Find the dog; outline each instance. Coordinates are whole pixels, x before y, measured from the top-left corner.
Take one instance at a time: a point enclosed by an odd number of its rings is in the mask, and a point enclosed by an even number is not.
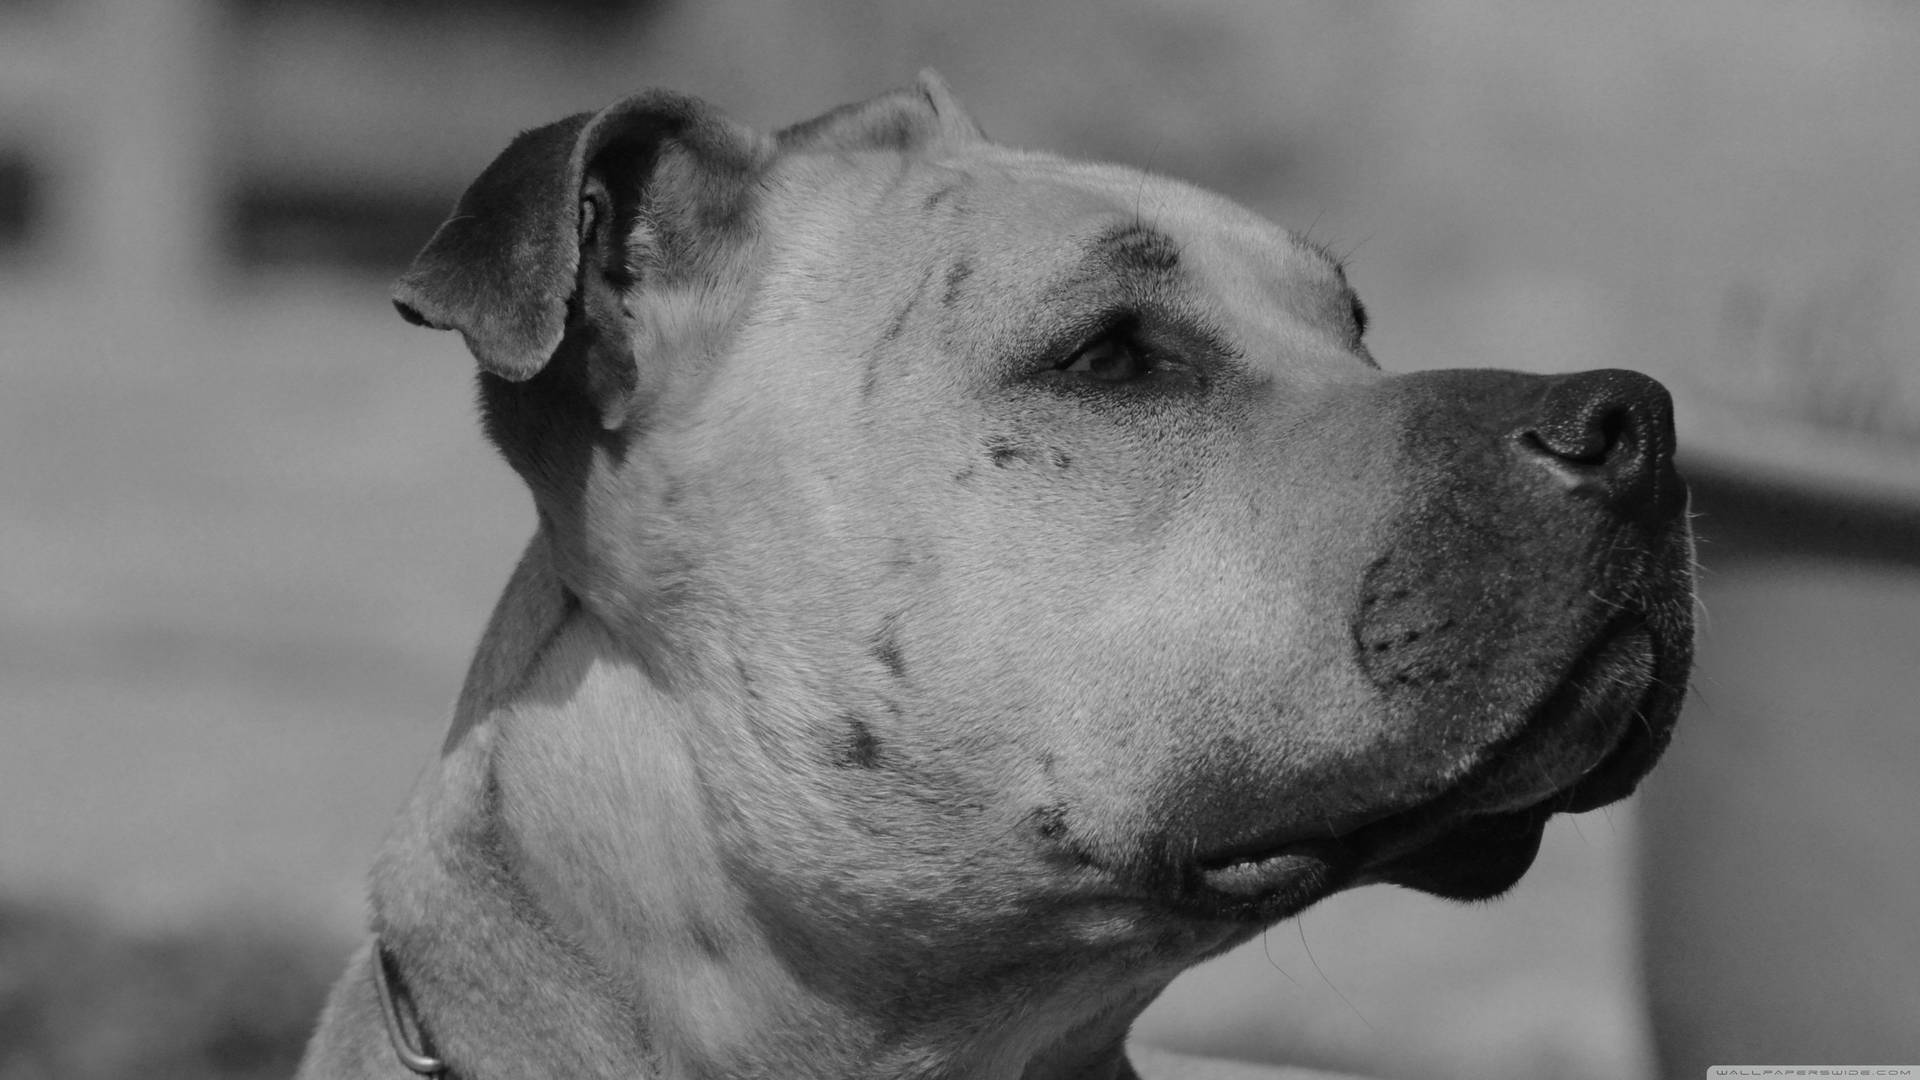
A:
[[[1670,740],[1692,658],[1691,542],[1667,392],[1634,372],[1381,371],[1365,345],[1366,315],[1336,258],[1224,199],[1168,179],[991,144],[937,77],[763,136],[689,97],[653,91],[522,134],[482,172],[395,288],[407,321],[460,332],[477,360],[485,432],[531,489],[539,522],[478,647],[440,757],[416,789],[372,872],[372,934],[330,996],[300,1077],[1018,1078],[1277,1077],[1301,1074],[1125,1052],[1128,1026],[1176,974],[1341,890],[1384,881],[1464,900],[1501,894],[1530,866],[1547,819],[1625,797]]]

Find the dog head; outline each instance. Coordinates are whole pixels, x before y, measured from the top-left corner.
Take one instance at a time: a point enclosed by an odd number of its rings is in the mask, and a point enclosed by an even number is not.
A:
[[[525,134],[482,174],[397,288],[409,320],[462,332],[479,362],[486,430],[533,491],[554,576],[680,713],[621,722],[686,724],[710,777],[703,810],[736,878],[810,965],[861,979],[906,948],[941,970],[1007,955],[971,944],[999,934],[1041,965],[1101,950],[1186,963],[1345,887],[1384,880],[1464,899],[1498,894],[1526,871],[1548,817],[1623,798],[1667,743],[1691,661],[1691,546],[1666,391],[1624,370],[1547,377],[1490,370],[1387,374],[1367,351],[1364,313],[1335,258],[1226,200],[1159,176],[1010,149],[986,141],[936,78],[766,137],[683,97],[653,93]]]

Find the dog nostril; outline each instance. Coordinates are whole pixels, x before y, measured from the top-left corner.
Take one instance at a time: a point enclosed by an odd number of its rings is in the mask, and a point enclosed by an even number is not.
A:
[[[1528,467],[1546,471],[1568,492],[1598,499],[1622,513],[1659,515],[1673,510],[1684,498],[1684,488],[1672,472],[1673,430],[1671,399],[1664,387],[1649,377],[1620,369],[1547,377],[1523,420],[1510,429],[1510,446]]]
[[[1602,406],[1595,415],[1578,416],[1567,422],[1540,425],[1523,433],[1521,439],[1530,449],[1572,465],[1585,466],[1603,466],[1615,453],[1632,454],[1639,442],[1635,430],[1635,421],[1630,407],[1616,403]]]
[[[1603,460],[1618,448],[1624,452],[1630,453],[1637,449],[1640,441],[1637,436],[1634,416],[1629,406],[1617,405],[1600,417],[1598,428],[1599,436],[1597,453],[1591,460],[1596,463]]]
[[[1661,467],[1671,447],[1671,405],[1664,388],[1646,376],[1624,371],[1595,371],[1553,378],[1533,418],[1515,433],[1516,442],[1536,460],[1549,465],[1569,479],[1584,482],[1597,479],[1611,486],[1636,484]]]

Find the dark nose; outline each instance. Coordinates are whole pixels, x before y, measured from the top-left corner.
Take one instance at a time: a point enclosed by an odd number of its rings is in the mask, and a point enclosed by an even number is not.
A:
[[[1540,406],[1539,414],[1513,434],[1521,454],[1552,472],[1574,492],[1602,500],[1618,512],[1631,515],[1669,512],[1681,489],[1672,464],[1674,437],[1671,396],[1659,382],[1637,372],[1609,369],[1554,377]]]

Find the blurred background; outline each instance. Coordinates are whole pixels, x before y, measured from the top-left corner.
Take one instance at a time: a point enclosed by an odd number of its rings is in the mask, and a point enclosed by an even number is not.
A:
[[[1336,898],[1182,980],[1140,1025],[1140,1039],[1187,1050],[1442,1080],[1693,1077],[1711,1063],[1920,1063],[1920,12],[1896,0],[1304,3],[1150,0],[653,0],[0,0],[0,1079],[286,1075],[363,918],[362,874],[414,776],[436,751],[467,654],[533,522],[529,499],[477,433],[469,362],[457,338],[403,326],[384,290],[471,177],[519,130],[658,84],[696,93],[766,130],[939,69],[998,140],[1121,161],[1221,189],[1347,255],[1385,366],[1640,367],[1671,383],[1698,516],[1705,618],[1693,700],[1669,760],[1635,801],[1554,825],[1536,871],[1502,902],[1463,907],[1381,887]]]

